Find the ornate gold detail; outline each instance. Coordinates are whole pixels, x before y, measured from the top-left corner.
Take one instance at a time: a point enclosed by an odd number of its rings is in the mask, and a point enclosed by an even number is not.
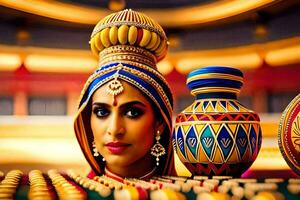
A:
[[[98,23],[95,27],[92,33],[92,37],[99,32],[104,29],[108,27],[126,25],[131,26],[135,26],[139,28],[143,28],[157,33],[158,34],[163,38],[166,39],[166,36],[161,26],[156,22],[155,21],[144,14],[139,12],[134,11],[130,9],[126,9],[116,13],[113,13],[107,16],[100,21]]]
[[[110,81],[107,86],[107,93],[112,95],[115,96],[116,96],[124,91],[124,88],[122,84],[118,79],[119,75],[119,71],[122,69],[123,65],[122,64],[118,64],[120,65],[117,65],[117,69],[116,73],[112,76],[113,78],[114,79]]]
[[[126,9],[126,10],[111,14],[100,21],[98,23],[95,27],[91,36],[90,42],[90,47],[93,53],[97,57],[99,57],[99,53],[105,50],[110,47],[118,45],[123,45],[127,46],[132,47],[139,47],[145,51],[146,51],[151,55],[146,55],[151,61],[155,65],[157,61],[163,59],[166,55],[169,43],[167,42],[167,38],[161,26],[153,20],[147,16],[141,13]],[[116,52],[112,52],[108,54],[115,54],[116,56]],[[104,58],[100,55],[101,61]],[[137,52],[137,56],[141,53]],[[124,50],[127,51],[128,47]],[[153,66],[152,64],[149,66]],[[123,59],[127,58],[120,58]]]
[[[151,155],[155,156],[156,158],[156,162],[157,160],[156,164],[158,167],[159,163],[159,157],[165,154],[166,154],[165,148],[161,145],[159,141],[160,139],[160,133],[161,132],[157,131],[157,134],[155,138],[156,139],[156,143],[154,145],[151,149]]]
[[[150,66],[154,69],[156,69],[156,63],[157,61],[155,56],[148,51],[143,49],[143,48],[126,45],[115,45],[117,46],[112,46],[107,48],[102,51],[101,51],[100,55],[99,66],[102,66],[112,62],[116,62],[118,61],[122,62],[127,61],[135,62]]]
[[[240,89],[233,88],[227,87],[202,87],[200,88],[196,88],[198,89],[191,90],[191,94],[194,96],[196,96],[198,94],[213,92],[225,92],[238,94],[240,91]]]
[[[300,150],[300,112],[299,112],[292,125],[292,134],[291,132],[292,137],[293,145],[295,149],[296,149],[299,154]]]

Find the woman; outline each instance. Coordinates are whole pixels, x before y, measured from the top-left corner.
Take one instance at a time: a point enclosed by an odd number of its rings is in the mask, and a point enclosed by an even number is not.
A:
[[[75,131],[78,141],[85,156],[92,168],[93,174],[102,174],[121,179],[125,177],[147,179],[155,175],[175,175],[173,152],[171,141],[173,99],[171,91],[163,76],[157,71],[156,62],[162,59],[167,51],[167,39],[163,30],[156,22],[141,13],[130,10],[125,10],[110,15],[101,20],[94,29],[90,42],[92,52],[99,57],[99,67],[88,79],[82,91],[78,113],[75,119]]]

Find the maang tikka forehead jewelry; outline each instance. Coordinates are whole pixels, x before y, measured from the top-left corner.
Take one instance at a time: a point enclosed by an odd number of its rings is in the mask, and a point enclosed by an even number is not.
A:
[[[121,70],[123,66],[122,64],[118,64],[117,66],[117,70],[115,74],[112,77],[114,78],[108,83],[107,88],[107,93],[112,95],[115,96],[123,92],[124,88],[122,84],[118,79],[119,75],[119,71]]]
[[[122,84],[118,79],[119,75],[119,72],[122,68],[123,66],[120,62],[117,66],[117,70],[115,74],[112,77],[114,78],[108,83],[107,88],[107,93],[113,95],[113,105],[116,105],[116,101],[115,96],[116,96],[121,93],[123,92],[124,88]]]

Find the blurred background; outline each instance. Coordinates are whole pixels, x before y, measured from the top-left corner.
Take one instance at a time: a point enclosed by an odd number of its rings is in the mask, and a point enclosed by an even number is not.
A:
[[[5,172],[11,169],[20,169],[26,171],[33,169],[47,170],[51,168],[63,169],[70,168],[88,170],[88,166],[77,143],[73,130],[73,119],[76,112],[79,95],[85,81],[97,66],[97,60],[92,56],[88,42],[94,26],[98,21],[109,13],[128,8],[143,12],[157,21],[165,30],[170,42],[169,52],[166,58],[158,64],[158,68],[166,77],[174,92],[175,102],[175,112],[174,116],[194,101],[185,84],[187,74],[193,69],[210,65],[224,65],[238,68],[243,71],[245,79],[239,99],[245,106],[259,113],[263,130],[263,144],[258,158],[250,170],[277,169],[289,169],[279,151],[277,143],[278,126],[281,114],[290,101],[300,92],[300,0],[253,0],[249,1],[231,0],[87,0],[0,0],[0,170]],[[185,168],[176,160],[178,169],[181,175],[189,175]]]

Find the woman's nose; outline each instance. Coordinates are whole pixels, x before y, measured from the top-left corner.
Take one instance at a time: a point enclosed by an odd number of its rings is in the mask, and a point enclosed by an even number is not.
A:
[[[122,118],[116,113],[114,114],[112,114],[112,115],[109,122],[107,130],[108,134],[115,136],[120,136],[124,134],[125,133],[125,129]]]

